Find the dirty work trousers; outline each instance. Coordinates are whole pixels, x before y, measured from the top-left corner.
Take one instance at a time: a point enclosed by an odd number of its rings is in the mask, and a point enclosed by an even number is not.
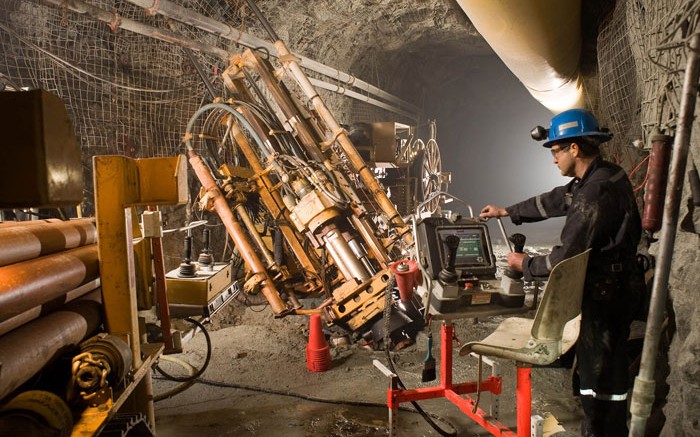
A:
[[[631,301],[625,302],[620,293],[616,296],[602,296],[594,290],[586,290],[582,306],[581,328],[576,348],[577,370],[582,407],[585,415],[582,425],[582,435],[588,437],[620,437],[628,435],[627,421],[628,363],[626,345],[629,334],[629,329],[632,318],[629,313]]]

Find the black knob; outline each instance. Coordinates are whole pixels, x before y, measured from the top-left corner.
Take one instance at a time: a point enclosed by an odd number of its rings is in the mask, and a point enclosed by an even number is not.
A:
[[[446,258],[444,268],[449,271],[454,272],[455,267],[456,255],[457,249],[459,245],[460,239],[457,235],[450,235],[445,238],[444,242]]]
[[[191,261],[192,251],[192,237],[190,236],[186,236],[184,242],[184,247],[185,255],[184,253],[185,262],[188,263]]]
[[[186,236],[184,242],[185,257],[179,268],[178,276],[183,277],[193,277],[196,275],[195,271],[196,271],[195,265],[191,263],[192,249],[192,240],[191,236]]]
[[[210,231],[207,227],[203,231],[203,248],[198,258],[198,263],[202,266],[211,266],[214,260],[209,248],[210,242]]]
[[[513,252],[518,253],[524,253],[524,247],[526,238],[523,234],[515,233],[510,236],[509,240],[513,245]],[[524,276],[522,272],[515,271],[509,268],[505,268],[504,275],[510,278],[515,279],[520,279]]]
[[[203,231],[203,250],[205,253],[209,253],[210,241],[210,233],[209,229],[205,228]]]
[[[510,242],[513,244],[513,251],[517,253],[523,253],[526,240],[526,238],[523,234],[517,233],[513,234],[509,237]]]
[[[445,249],[445,261],[443,269],[439,272],[438,276],[440,280],[446,283],[456,282],[457,276],[455,272],[456,253],[459,245],[460,239],[457,235],[448,235],[443,242]]]

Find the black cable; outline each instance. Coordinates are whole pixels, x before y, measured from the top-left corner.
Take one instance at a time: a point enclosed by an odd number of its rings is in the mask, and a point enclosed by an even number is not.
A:
[[[393,305],[393,299],[392,295],[395,283],[395,276],[392,274],[385,289],[385,295],[386,297],[383,318],[384,316],[384,349],[386,357],[390,370],[395,374],[398,387],[404,391],[406,388],[399,376],[395,368],[390,352],[391,339],[390,330],[390,325],[391,309]],[[410,401],[416,410],[430,426],[442,436],[449,437],[453,437],[457,435],[456,428],[444,419],[441,421],[448,423],[455,431],[450,433],[442,429],[431,419],[433,415],[428,413],[415,401]]]
[[[380,403],[360,401],[339,400],[319,398],[292,392],[234,383],[228,383],[210,380],[202,378],[198,378],[195,382],[200,384],[223,388],[232,388],[264,393],[295,398],[313,402],[341,405],[345,405],[357,407],[380,408],[386,408],[386,403]],[[431,417],[448,425],[454,428],[454,426],[446,420],[439,416],[431,413],[421,413],[417,410],[406,407],[399,407],[399,410],[412,413],[427,414]]]
[[[183,319],[201,329],[205,337],[207,348],[206,358],[201,368],[194,374],[189,376],[183,377],[172,376],[159,367],[157,363],[154,366],[156,370],[168,379],[177,382],[190,382],[200,377],[207,368],[210,362],[212,350],[210,335],[202,323],[193,319],[188,317],[188,318]]]
[[[222,388],[233,388],[291,397],[314,402],[362,407],[385,408],[387,404],[368,402],[326,399],[285,391],[265,388],[241,384],[228,383],[201,378],[201,376],[208,366],[210,361],[212,348],[209,334],[204,326],[199,322],[190,318],[184,319],[200,328],[205,336],[207,344],[207,354],[202,368],[193,375],[186,377],[176,377],[171,375],[164,371],[156,363],[154,366],[166,379],[178,382],[194,382]],[[410,402],[416,410],[405,407],[399,407],[398,410],[407,412],[420,414],[428,424],[436,430],[440,435],[452,437],[456,435],[456,429],[450,422],[435,414],[428,413],[421,408],[415,401]],[[393,362],[390,358],[386,332],[385,329],[385,349],[391,370],[396,374]],[[455,429],[455,432],[449,433],[440,428],[433,419],[440,421]],[[405,390],[405,386],[397,375],[398,385]],[[388,284],[393,290],[393,285],[395,281],[393,275]]]

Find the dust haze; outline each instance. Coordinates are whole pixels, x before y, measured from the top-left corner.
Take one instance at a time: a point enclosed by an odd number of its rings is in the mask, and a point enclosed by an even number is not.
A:
[[[471,57],[454,68],[455,75],[435,88],[433,101],[427,102],[428,114],[436,114],[443,170],[453,173],[449,192],[470,204],[476,213],[489,202],[504,207],[567,183],[569,178],[562,177],[553,162],[549,151],[538,142],[531,139],[529,132],[536,125],[548,126],[552,114],[532,97],[518,80],[496,56]],[[539,223],[514,226],[507,217],[504,221],[507,233],[521,232],[528,237],[528,245],[550,245],[558,242],[564,218],[552,219]],[[491,223],[492,238],[496,242],[502,239],[498,227]]]

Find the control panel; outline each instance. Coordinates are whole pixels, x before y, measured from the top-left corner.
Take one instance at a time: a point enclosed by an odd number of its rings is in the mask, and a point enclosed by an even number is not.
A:
[[[416,229],[419,245],[419,261],[431,279],[438,279],[439,272],[445,267],[448,254],[444,244],[448,236],[457,236],[459,240],[454,257],[454,269],[458,277],[477,277],[481,279],[495,279],[496,267],[496,262],[492,247],[488,228],[485,223],[473,219],[459,218],[453,220],[442,217],[427,217],[418,223]]]
[[[484,221],[447,214],[443,216],[425,217],[416,223],[415,228],[416,233],[418,262],[425,276],[429,281],[417,287],[417,291],[432,313],[454,313],[469,312],[489,308],[496,313],[502,308],[518,308],[524,306],[524,296],[522,285],[522,279],[513,272],[507,271],[511,275],[500,280],[496,278],[497,267],[488,227]],[[520,244],[520,236],[524,245],[524,237],[516,233]]]

